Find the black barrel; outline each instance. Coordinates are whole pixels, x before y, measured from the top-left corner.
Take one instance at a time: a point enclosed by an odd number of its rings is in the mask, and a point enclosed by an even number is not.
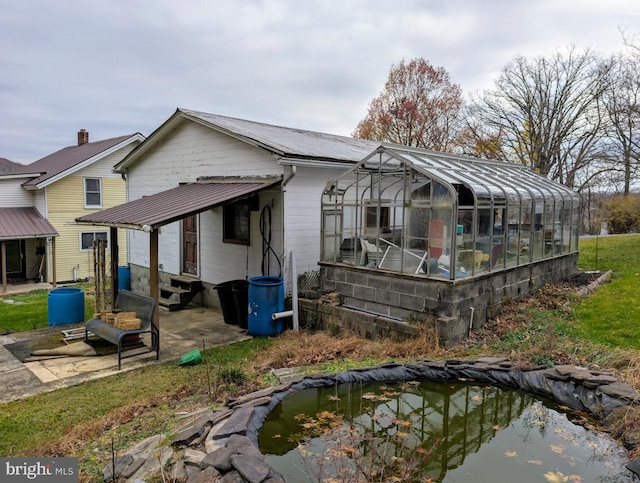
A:
[[[238,325],[237,310],[232,288],[236,284],[244,282],[244,280],[231,280],[216,285],[216,291],[217,291],[223,316],[225,323],[232,325]]]
[[[244,329],[248,329],[248,295],[249,281],[243,280],[232,285],[232,291],[235,304],[236,315],[236,319],[240,328]]]

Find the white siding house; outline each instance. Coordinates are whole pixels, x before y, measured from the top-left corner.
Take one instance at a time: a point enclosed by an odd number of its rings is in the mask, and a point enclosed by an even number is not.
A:
[[[235,199],[196,210],[189,207],[190,199],[184,199],[183,216],[176,221],[158,224],[158,266],[161,279],[185,272],[186,254],[183,231],[184,217],[197,213],[197,259],[191,273],[204,283],[203,300],[204,305],[217,305],[218,299],[214,291],[215,285],[225,281],[248,278],[259,275],[282,275],[289,286],[291,279],[289,254],[295,252],[297,274],[318,269],[320,250],[320,200],[327,180],[334,178],[375,149],[378,144],[374,142],[270,125],[188,110],[179,109],[114,169],[126,177],[128,204],[174,189],[182,184],[270,179],[276,182],[245,197],[251,198],[248,229],[249,242],[239,243],[224,239],[224,207]],[[141,230],[142,225],[136,230],[128,230],[128,259],[131,269],[131,285],[133,290],[148,294],[150,258],[149,230]],[[112,226],[131,228],[134,223],[125,218],[120,219],[110,218]],[[82,223],[92,222],[97,223],[106,219],[97,214],[77,220]],[[157,205],[154,209],[160,213],[167,208]]]

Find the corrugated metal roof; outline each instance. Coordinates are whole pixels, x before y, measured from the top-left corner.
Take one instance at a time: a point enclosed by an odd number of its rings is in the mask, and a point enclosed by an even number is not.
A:
[[[23,184],[23,186],[35,186],[115,146],[130,138],[141,135],[137,134],[130,134],[104,140],[66,147],[28,165],[22,165],[13,173],[42,173],[39,177],[34,178]]]
[[[116,172],[124,172],[158,142],[162,141],[167,134],[172,132],[176,124],[185,120],[198,123],[211,129],[231,136],[239,140],[266,150],[293,163],[304,161],[319,164],[329,162],[329,163],[352,164],[362,159],[378,146],[379,142],[285,127],[267,124],[197,111],[178,108],[172,116],[147,137],[147,139],[119,163],[115,167]]]
[[[54,227],[33,207],[18,207],[16,208],[0,208],[0,240],[7,240],[53,236],[59,236]]]
[[[263,181],[226,181],[185,184],[175,188],[138,199],[127,203],[77,218],[78,223],[129,228],[142,230],[146,225],[154,229],[193,214],[199,213],[234,200],[243,198],[251,194],[278,184],[282,181],[270,179]]]
[[[217,127],[247,140],[251,140],[260,145],[287,157],[295,157],[312,158],[321,160],[358,161],[362,159],[378,146],[379,142],[323,133],[279,126],[184,109],[178,109],[185,117],[201,120],[213,127]]]

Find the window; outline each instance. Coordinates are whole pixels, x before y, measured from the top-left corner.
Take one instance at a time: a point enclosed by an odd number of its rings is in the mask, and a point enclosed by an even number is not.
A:
[[[100,231],[98,232],[80,232],[80,245],[81,251],[85,251],[92,250],[93,246],[93,242],[99,240],[105,240],[107,249],[109,247],[108,242],[108,232],[104,231]]]
[[[248,200],[242,200],[223,206],[223,241],[226,243],[233,243],[247,245],[251,244],[249,235],[250,229],[250,212]]]
[[[85,203],[85,208],[92,208],[96,207],[99,208],[102,206],[101,185],[101,178],[85,178],[84,181]]]

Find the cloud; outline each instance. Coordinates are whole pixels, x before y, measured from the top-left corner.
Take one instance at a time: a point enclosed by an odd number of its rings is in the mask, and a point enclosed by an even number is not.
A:
[[[0,103],[3,107],[3,122],[0,126],[0,157],[28,163],[74,142],[77,129],[86,128],[95,140],[138,131],[148,135],[173,113],[177,106],[306,129],[349,135],[366,113],[368,102],[381,91],[392,64],[420,56],[437,66],[443,66],[466,93],[489,88],[503,66],[518,53],[528,56],[540,55],[573,43],[610,53],[623,47],[619,28],[638,25],[640,7],[633,2],[615,1],[604,6],[595,1],[539,2],[484,1],[348,0],[246,0],[241,2],[190,0],[179,2],[162,0],[58,1],[32,0],[28,2],[0,1],[0,39],[5,47],[0,52]]]

